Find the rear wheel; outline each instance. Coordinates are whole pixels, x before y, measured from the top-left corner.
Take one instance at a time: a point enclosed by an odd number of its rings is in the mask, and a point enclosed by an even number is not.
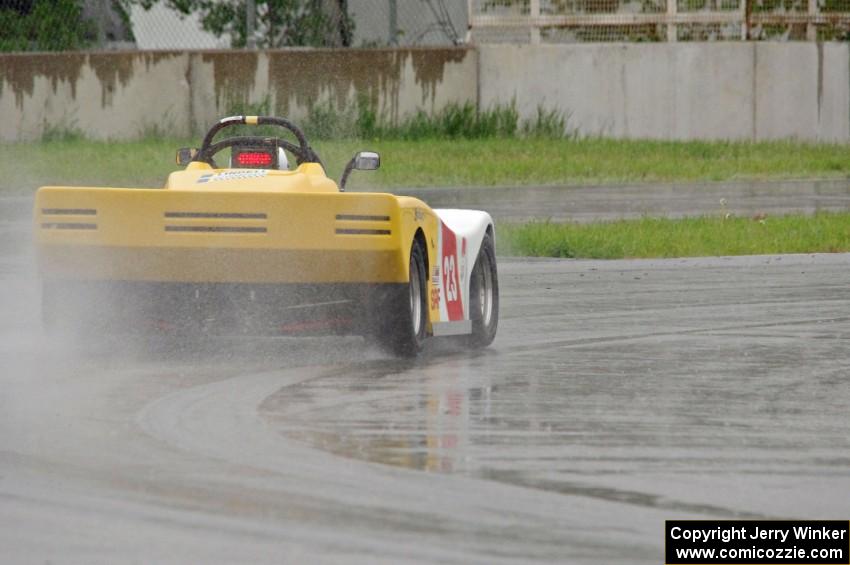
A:
[[[384,346],[397,355],[408,357],[414,357],[422,350],[426,336],[426,323],[428,314],[426,290],[427,270],[425,264],[424,250],[419,241],[415,241],[411,250],[409,269],[409,284],[400,292],[394,293],[392,298],[386,306],[387,315],[381,324],[380,333],[380,339]]]
[[[471,275],[470,286],[470,316],[472,324],[472,334],[466,337],[468,346],[476,348],[489,345],[495,337],[498,325],[499,309],[499,292],[495,253],[492,236],[488,232],[484,238]]]

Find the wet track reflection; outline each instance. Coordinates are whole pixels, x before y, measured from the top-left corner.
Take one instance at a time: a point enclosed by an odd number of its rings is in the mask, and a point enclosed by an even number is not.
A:
[[[491,348],[470,353],[436,341],[419,361],[393,360],[356,338],[219,339],[190,342],[159,338],[127,340],[117,336],[96,344],[44,337],[39,328],[30,256],[0,254],[0,421],[0,547],[11,562],[414,562],[467,563],[564,562],[660,562],[664,518],[817,518],[846,516],[850,486],[850,347],[850,255],[838,255],[644,261],[504,261],[500,264],[503,309],[499,335]]]
[[[532,346],[498,347],[478,355],[451,354],[408,367],[376,362],[347,368],[281,390],[264,402],[261,409],[281,433],[343,456],[428,471],[461,474],[563,493],[719,517],[776,517],[799,514],[800,488],[768,494],[782,477],[795,477],[802,485],[809,481],[846,486],[850,427],[842,414],[850,402],[844,385],[850,373],[846,347],[850,331],[846,288],[829,284],[814,302],[803,298],[795,287],[796,300],[773,295],[779,289],[759,288],[756,303],[716,304],[710,294],[686,304],[651,291],[662,302],[616,293],[602,306],[575,308],[576,330],[592,331],[589,319],[609,315],[620,319],[619,329],[628,325],[627,318],[655,319],[641,332],[564,340],[554,329]],[[749,323],[753,306],[762,314],[774,309],[782,318],[776,322]],[[806,504],[815,514],[832,506],[827,490]],[[664,332],[662,324],[690,324],[689,328]],[[687,483],[716,486],[688,491]],[[762,270],[757,260],[750,260],[754,271]],[[621,281],[628,270],[614,274]]]

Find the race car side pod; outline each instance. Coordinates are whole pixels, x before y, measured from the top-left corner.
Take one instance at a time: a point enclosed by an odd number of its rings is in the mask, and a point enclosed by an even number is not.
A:
[[[344,193],[346,183],[350,173],[354,170],[377,170],[380,166],[380,155],[375,152],[363,151],[357,153],[347,164],[342,175],[338,186],[340,191]]]

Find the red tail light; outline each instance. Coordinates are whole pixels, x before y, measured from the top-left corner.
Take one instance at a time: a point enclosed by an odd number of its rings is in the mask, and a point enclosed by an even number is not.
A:
[[[273,162],[273,157],[271,153],[255,151],[253,152],[241,152],[236,155],[236,163],[238,166],[253,167],[271,166]]]

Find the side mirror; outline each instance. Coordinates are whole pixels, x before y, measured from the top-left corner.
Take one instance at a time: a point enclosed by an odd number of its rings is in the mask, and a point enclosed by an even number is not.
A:
[[[355,163],[354,168],[358,170],[377,170],[380,166],[380,157],[378,153],[365,151],[356,154],[354,158]]]
[[[339,185],[339,190],[344,191],[347,180],[352,170],[377,170],[380,166],[380,157],[378,153],[374,152],[363,151],[357,153],[349,162],[346,166],[341,178]]]
[[[185,166],[192,162],[198,154],[199,150],[195,148],[180,148],[177,152],[176,157],[176,161],[177,165],[181,166]]]

